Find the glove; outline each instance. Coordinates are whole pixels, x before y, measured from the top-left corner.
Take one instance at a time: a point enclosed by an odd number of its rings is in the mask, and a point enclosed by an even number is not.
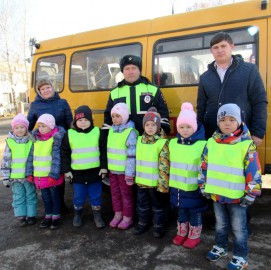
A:
[[[51,177],[48,177],[48,182],[52,185],[56,184],[56,182],[57,180]]]
[[[8,188],[10,187],[10,183],[9,179],[3,179],[3,185]]]
[[[65,172],[65,181],[67,178],[67,180],[71,185],[73,182],[73,174],[71,172],[67,172],[66,174]]]
[[[103,177],[102,178],[103,180],[108,172],[108,170],[106,169],[100,169],[99,176]]]
[[[130,186],[134,184],[134,177],[129,176],[125,176],[125,178],[126,184]]]
[[[33,183],[34,183],[34,177],[31,175],[27,176],[27,178],[28,182]]]
[[[255,197],[250,195],[247,195],[243,197],[240,199],[240,206],[245,207],[247,207],[251,205],[251,203],[252,205],[255,199]]]

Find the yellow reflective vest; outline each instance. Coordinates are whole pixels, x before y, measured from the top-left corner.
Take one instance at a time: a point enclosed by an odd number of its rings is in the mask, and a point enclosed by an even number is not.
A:
[[[212,138],[210,138],[207,143],[208,151],[208,157],[207,178],[205,188],[205,192],[208,193],[219,195],[233,199],[238,199],[244,196],[245,186],[246,180],[244,174],[244,163],[245,157],[252,142],[252,140],[248,140],[236,143],[237,144],[222,144],[218,143]]]
[[[146,144],[141,142],[142,137],[141,135],[138,139],[136,149],[136,175],[135,182],[138,184],[147,185],[145,186],[155,187],[158,185],[159,173],[158,163],[159,161],[159,156],[162,149],[167,141],[167,139],[160,139],[155,142],[156,143],[150,144]]]
[[[72,153],[71,154],[71,168],[74,170],[82,170],[95,168],[100,167],[100,157],[99,144],[100,130],[98,127],[94,127],[89,133],[80,133],[75,130],[71,129],[68,130],[68,134],[69,142],[71,149]]]
[[[131,128],[124,129],[123,132],[114,132],[113,128],[110,128],[108,137],[107,146],[107,147],[108,169],[111,170],[115,171],[124,172],[126,168],[127,152],[126,154],[127,149],[126,144],[127,139],[130,133],[133,129]]]
[[[187,145],[179,144],[177,138],[171,140],[169,144],[170,158],[170,169],[169,186],[182,190],[187,191],[193,191],[198,189],[198,177],[201,161],[201,155],[205,145],[206,145],[206,141],[198,141],[191,145]]]
[[[16,179],[25,178],[25,176],[26,162],[31,148],[33,143],[30,139],[27,143],[16,143],[12,138],[8,138],[6,141],[9,148],[10,147],[12,160],[11,161],[11,167],[10,178],[12,179]]]
[[[52,151],[54,140],[52,136],[51,138],[45,141],[38,141],[34,142],[33,164],[34,168],[34,177],[47,177],[49,174],[51,170],[52,160]]]

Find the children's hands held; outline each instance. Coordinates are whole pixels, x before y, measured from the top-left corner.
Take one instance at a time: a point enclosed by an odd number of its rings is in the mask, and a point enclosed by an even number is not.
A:
[[[71,183],[73,183],[73,176],[72,172],[68,172],[63,175],[65,175],[65,179],[69,179],[67,180]]]
[[[125,178],[126,184],[130,186],[134,184],[134,177],[129,176],[125,176]]]
[[[243,197],[239,200],[241,200],[240,205],[240,206],[244,207],[248,207],[249,206],[254,202],[255,198],[256,197],[252,196],[247,195]]]
[[[31,175],[27,176],[27,178],[28,182],[33,183],[34,183],[34,177]]]
[[[100,169],[99,176],[103,177],[102,178],[103,180],[108,172],[108,170],[106,169]]]
[[[10,183],[9,179],[3,179],[3,185],[8,188],[10,187]]]
[[[48,177],[48,182],[51,184],[56,184],[56,182],[57,180],[51,177]]]

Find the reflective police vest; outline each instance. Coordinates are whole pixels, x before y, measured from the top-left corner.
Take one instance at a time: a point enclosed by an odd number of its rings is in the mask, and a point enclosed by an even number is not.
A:
[[[132,130],[132,128],[128,128],[126,129],[122,132],[114,132],[113,128],[110,128],[108,137],[107,146],[108,167],[109,170],[120,171],[118,172],[123,172],[125,171],[127,156],[126,149],[127,151],[126,142],[129,135]]]
[[[242,197],[244,195],[245,187],[244,164],[244,160],[248,150],[253,140],[248,140],[240,142],[236,144],[220,144],[216,142],[213,138],[210,138],[207,143],[208,151],[208,157],[207,178],[205,188],[205,192],[208,193],[219,195],[233,199],[237,199]]]
[[[99,144],[100,130],[98,127],[94,127],[89,133],[81,133],[71,129],[68,130],[68,135],[70,146],[72,151],[71,156],[71,168],[74,170],[82,170],[100,167],[100,157]]]
[[[140,104],[140,100],[143,92],[146,93],[150,93],[150,96],[146,95],[144,99],[152,98],[149,96],[155,97],[158,88],[156,86],[149,84],[147,85],[143,83],[141,83],[135,86],[136,113],[139,114],[144,114],[147,112],[145,111],[141,111]],[[124,98],[127,100],[125,101],[120,101],[126,103],[128,107],[130,112],[131,112],[131,104],[130,87],[129,85],[125,85],[119,88],[118,87],[111,91],[110,95],[112,100]],[[144,102],[148,103],[147,100]]]
[[[142,137],[140,136],[138,139],[136,149],[136,176],[135,183],[140,184],[148,186],[155,187],[158,185],[159,173],[158,167],[159,157],[161,151],[167,141],[167,139],[160,139],[155,142],[156,143],[150,144],[145,144],[141,142]]]
[[[206,141],[198,141],[191,145],[187,145],[179,144],[177,138],[171,140],[169,144],[170,158],[170,169],[169,186],[182,190],[187,191],[193,191],[198,189],[198,177],[201,161],[201,155],[205,145],[206,145]]]
[[[51,170],[52,160],[52,149],[54,140],[52,136],[51,138],[45,141],[38,141],[34,142],[33,164],[34,168],[34,176],[37,177],[47,177],[49,174]]]
[[[16,179],[25,178],[25,175],[26,163],[31,147],[33,143],[32,141],[29,141],[25,143],[15,143],[17,142],[10,138],[9,137],[6,141],[9,148],[10,148],[11,152],[12,159],[11,162],[11,167],[10,178],[12,179]]]

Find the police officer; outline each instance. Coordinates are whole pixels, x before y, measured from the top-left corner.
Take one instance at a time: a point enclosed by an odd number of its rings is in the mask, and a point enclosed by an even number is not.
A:
[[[168,108],[162,93],[158,87],[154,85],[145,77],[141,76],[142,66],[142,62],[140,57],[132,55],[125,55],[120,62],[120,69],[124,76],[124,79],[118,83],[117,87],[112,90],[110,94],[104,115],[103,131],[109,129],[112,123],[110,112],[114,105],[120,102],[126,103],[130,112],[130,119],[135,123],[135,127],[138,131],[140,135],[143,133],[142,121],[144,116],[150,107],[156,107],[157,110],[161,117],[161,127],[167,135],[170,131]]]

